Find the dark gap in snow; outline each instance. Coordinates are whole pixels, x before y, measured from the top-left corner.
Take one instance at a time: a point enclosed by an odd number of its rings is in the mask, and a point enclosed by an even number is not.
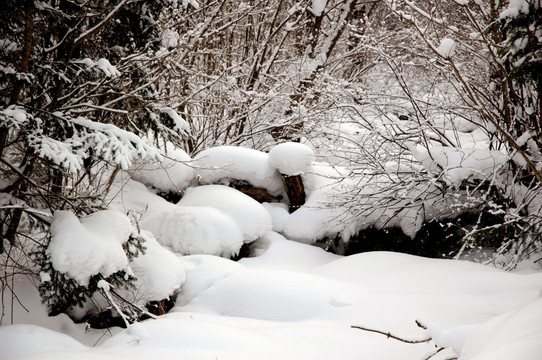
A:
[[[489,211],[460,213],[457,217],[438,220],[431,220],[424,223],[413,239],[406,235],[400,228],[394,227],[381,229],[371,226],[361,231],[346,242],[339,236],[320,240],[315,244],[331,252],[340,255],[349,255],[372,251],[390,251],[434,258],[451,258],[456,255],[463,245],[462,239],[476,226],[480,229],[504,223],[503,214],[493,214]],[[498,248],[509,235],[507,227],[497,227],[490,230],[481,231],[474,240],[473,245],[477,246]]]

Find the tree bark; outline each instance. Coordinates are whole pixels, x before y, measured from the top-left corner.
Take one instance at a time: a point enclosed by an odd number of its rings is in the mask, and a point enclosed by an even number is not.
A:
[[[290,202],[290,213],[292,213],[300,207],[305,204],[305,197],[304,185],[302,179],[300,175],[288,176],[290,175],[281,174],[284,187]]]

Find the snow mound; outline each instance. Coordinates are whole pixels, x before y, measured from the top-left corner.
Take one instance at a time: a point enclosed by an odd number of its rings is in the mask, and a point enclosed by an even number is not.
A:
[[[283,191],[283,185],[280,176],[272,166],[268,163],[268,154],[257,150],[242,147],[230,146],[220,146],[201,151],[194,159],[198,168],[201,184],[211,184],[221,182],[227,184],[227,180],[232,179],[245,181],[256,187],[265,188],[271,195],[280,195]]]
[[[204,206],[200,207],[190,206],[177,206],[161,211],[155,211],[149,216],[143,216],[141,224],[142,228],[151,231],[156,238],[161,244],[170,248],[174,251],[184,255],[207,254],[229,258],[233,255],[237,255],[243,243],[243,235],[237,223],[230,217],[215,208]]]
[[[71,337],[67,335],[35,325],[18,324],[14,325],[0,326],[0,340],[0,358],[5,359],[13,358],[25,355],[37,353],[42,354],[51,351],[74,351],[87,349],[86,347]],[[15,344],[18,346],[13,346]]]
[[[188,303],[200,293],[209,288],[218,281],[223,279],[244,268],[240,263],[219,257],[208,255],[183,256],[183,261],[188,274],[186,283],[183,286],[182,290],[177,297],[176,306],[182,306]]]
[[[510,359],[537,360],[541,359],[542,349],[542,297],[530,304],[519,309],[511,311],[496,317],[481,325],[467,340],[461,353],[460,360],[506,360]]]
[[[428,336],[432,338],[433,342],[440,347],[446,348],[451,347],[457,354],[461,353],[463,347],[469,337],[478,326],[477,324],[468,324],[459,326],[449,329],[442,329],[436,325],[432,325],[428,326],[427,331]]]
[[[507,272],[480,264],[465,261],[432,259],[398,253],[386,252],[369,252],[348,256],[331,262],[319,268],[316,273],[320,275],[343,281],[351,282],[375,289],[386,289],[396,291],[457,292],[482,296],[537,291],[531,287],[534,282],[542,280],[542,273],[528,274],[520,274]]]
[[[319,279],[307,274],[297,274],[292,272],[261,270],[251,269],[253,270],[236,272],[224,279],[217,282],[201,293],[185,307],[178,308],[177,311],[189,312],[218,313],[226,316],[275,321],[297,321],[309,319],[331,312],[333,300],[329,295],[329,288],[323,285]]]
[[[303,144],[292,142],[278,144],[269,151],[269,162],[271,166],[279,170],[283,174],[290,176],[298,175],[310,170],[315,158],[314,153],[311,148]]]
[[[127,241],[132,231],[130,220],[122,214],[114,211],[100,211],[80,220],[70,211],[56,211],[50,229],[52,237],[47,251],[50,256],[54,268],[59,272],[66,273],[82,285],[87,285],[91,276],[99,273],[106,277],[125,268],[128,264],[128,260],[123,249],[122,244]]]
[[[254,257],[245,257],[238,262],[248,267],[274,269],[272,268],[302,271],[309,271],[319,267],[332,261],[341,258],[341,256],[333,254],[315,246],[310,246],[297,242],[288,240],[278,233],[271,231],[264,236],[262,241],[265,242],[266,250]]]
[[[272,219],[273,231],[280,232],[284,231],[284,225],[287,220],[289,216],[288,205],[281,203],[267,203],[265,201],[262,205],[269,213]]]
[[[173,253],[160,245],[149,232],[143,231],[140,234],[144,239],[145,254],[141,254],[130,262],[130,266],[134,274],[137,278],[136,283],[136,300],[144,305],[149,301],[156,301],[164,299],[170,296],[182,286],[186,279],[186,273],[182,261]]]
[[[272,221],[271,217],[265,208],[255,200],[244,194],[232,188],[221,185],[207,185],[187,189],[183,197],[177,205],[184,206],[211,207],[223,212],[232,218],[237,224],[241,230],[244,242],[250,242],[259,238],[272,229]]]
[[[136,162],[129,170],[130,175],[133,179],[142,183],[153,187],[162,191],[169,191],[176,192],[181,191],[188,187],[194,180],[196,175],[195,170],[192,165],[190,156],[182,150],[177,148],[171,148],[164,157],[162,163],[145,161],[141,160]]]

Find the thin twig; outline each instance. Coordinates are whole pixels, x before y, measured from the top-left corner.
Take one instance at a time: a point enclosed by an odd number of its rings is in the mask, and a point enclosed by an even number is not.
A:
[[[386,332],[374,329],[367,328],[362,326],[351,326],[351,328],[353,328],[369,332],[372,332],[384,335],[388,338],[391,338],[405,343],[414,344],[424,343],[432,341],[432,338],[421,339],[417,340],[408,340],[392,334],[390,332]]]

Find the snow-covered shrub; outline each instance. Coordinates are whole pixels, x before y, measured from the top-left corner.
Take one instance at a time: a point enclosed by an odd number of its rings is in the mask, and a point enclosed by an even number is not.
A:
[[[48,244],[36,252],[37,261],[40,265],[40,295],[47,306],[51,315],[56,315],[60,313],[69,313],[75,306],[81,306],[93,296],[95,292],[100,291],[99,283],[105,281],[115,287],[132,287],[135,278],[127,266],[130,260],[144,250],[143,240],[132,234],[131,222],[125,216],[119,213],[109,211],[96,213],[80,221],[71,211],[57,211],[51,225],[51,236]]]
[[[66,313],[71,315],[78,320],[105,309],[92,309],[86,304],[90,302],[97,304],[96,295],[101,294],[107,304],[115,309],[118,314],[127,322],[136,321],[143,311],[143,307],[147,302],[161,300],[170,296],[182,286],[186,277],[183,265],[175,255],[158,244],[151,234],[134,231],[130,220],[122,214],[114,211],[99,211],[79,220],[71,211],[56,211],[53,219],[49,243],[37,251],[35,255],[40,267],[40,294],[51,315]]]

